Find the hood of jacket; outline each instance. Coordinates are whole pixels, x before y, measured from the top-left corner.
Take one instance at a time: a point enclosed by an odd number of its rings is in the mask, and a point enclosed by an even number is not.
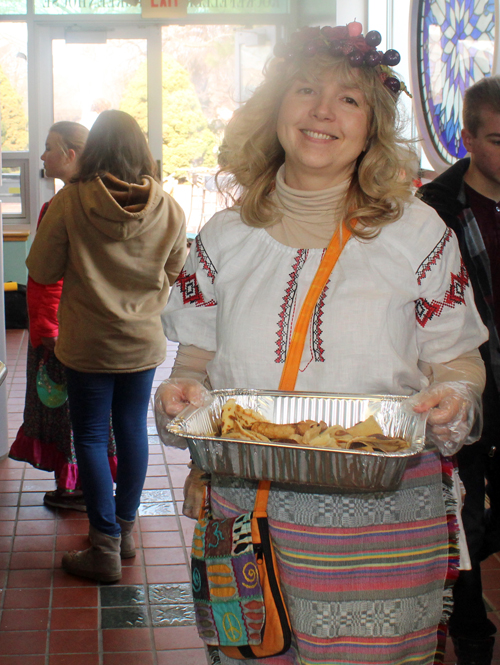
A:
[[[104,234],[115,240],[125,240],[139,236],[160,221],[164,212],[165,201],[162,188],[159,183],[149,176],[144,176],[142,184],[128,183],[108,174],[90,181],[76,183],[83,209],[90,222]]]
[[[444,172],[432,181],[420,187],[416,194],[416,196],[435,209],[445,221],[450,217],[454,218],[462,211],[467,204],[463,183],[463,178],[470,165],[470,158],[465,158],[458,161]]]

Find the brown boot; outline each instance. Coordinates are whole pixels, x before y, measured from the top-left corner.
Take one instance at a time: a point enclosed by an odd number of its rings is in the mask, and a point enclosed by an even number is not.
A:
[[[122,559],[132,558],[136,556],[136,551],[133,530],[135,523],[135,519],[132,521],[127,521],[116,516],[116,519],[121,529],[121,546],[120,553]]]
[[[62,566],[68,573],[101,582],[110,583],[121,580],[120,536],[114,537],[101,532],[90,525],[89,530],[89,539],[92,546],[85,550],[68,552],[63,556]]]

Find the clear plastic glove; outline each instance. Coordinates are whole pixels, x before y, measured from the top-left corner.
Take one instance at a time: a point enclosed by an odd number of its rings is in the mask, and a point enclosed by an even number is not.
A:
[[[452,455],[459,451],[463,445],[470,445],[480,438],[482,427],[482,416],[481,399],[466,382],[457,381],[431,384],[428,388],[411,397],[409,401],[417,413],[429,413],[427,421],[426,439],[435,445],[443,455],[448,456]]]
[[[161,440],[166,445],[183,449],[187,448],[186,438],[169,433],[167,427],[173,418],[189,405],[199,408],[208,405],[212,399],[210,392],[200,383],[196,379],[182,378],[173,378],[162,381],[155,394],[155,418],[157,430]]]

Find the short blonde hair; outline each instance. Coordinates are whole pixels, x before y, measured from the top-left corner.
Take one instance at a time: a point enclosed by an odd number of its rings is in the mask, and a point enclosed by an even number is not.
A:
[[[83,151],[89,134],[89,130],[85,126],[73,121],[60,121],[53,124],[48,131],[57,134],[59,146],[65,155],[71,149],[75,151],[77,158],[79,158]]]
[[[402,135],[402,128],[395,96],[385,87],[376,70],[368,67],[353,68],[344,57],[334,57],[327,53],[321,52],[312,57],[305,57],[300,61],[287,62],[277,58],[271,60],[265,71],[265,79],[247,102],[237,109],[226,129],[224,140],[220,148],[218,182],[224,182],[222,189],[227,193],[238,191],[237,198],[232,197],[232,203],[239,208],[243,221],[250,226],[267,227],[277,222],[279,212],[269,196],[274,187],[276,173],[285,160],[285,153],[277,137],[277,120],[282,101],[288,89],[297,79],[314,80],[328,73],[335,73],[345,85],[362,90],[369,108],[368,129],[368,148],[360,157],[340,213],[346,224],[358,237],[371,238],[378,234],[382,226],[394,222],[402,216],[405,204],[412,197],[412,183],[416,155]],[[230,178],[221,178],[226,173]]]

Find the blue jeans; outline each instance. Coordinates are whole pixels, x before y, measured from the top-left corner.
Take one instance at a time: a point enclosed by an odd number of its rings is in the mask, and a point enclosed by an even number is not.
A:
[[[69,406],[74,436],[74,442],[80,479],[85,499],[90,524],[98,530],[112,536],[119,535],[120,529],[115,516],[128,521],[134,520],[139,505],[148,465],[147,414],[155,369],[131,373],[85,373],[66,368]],[[116,441],[117,457],[116,498],[113,495],[113,482],[108,461],[109,421],[110,411]]]

